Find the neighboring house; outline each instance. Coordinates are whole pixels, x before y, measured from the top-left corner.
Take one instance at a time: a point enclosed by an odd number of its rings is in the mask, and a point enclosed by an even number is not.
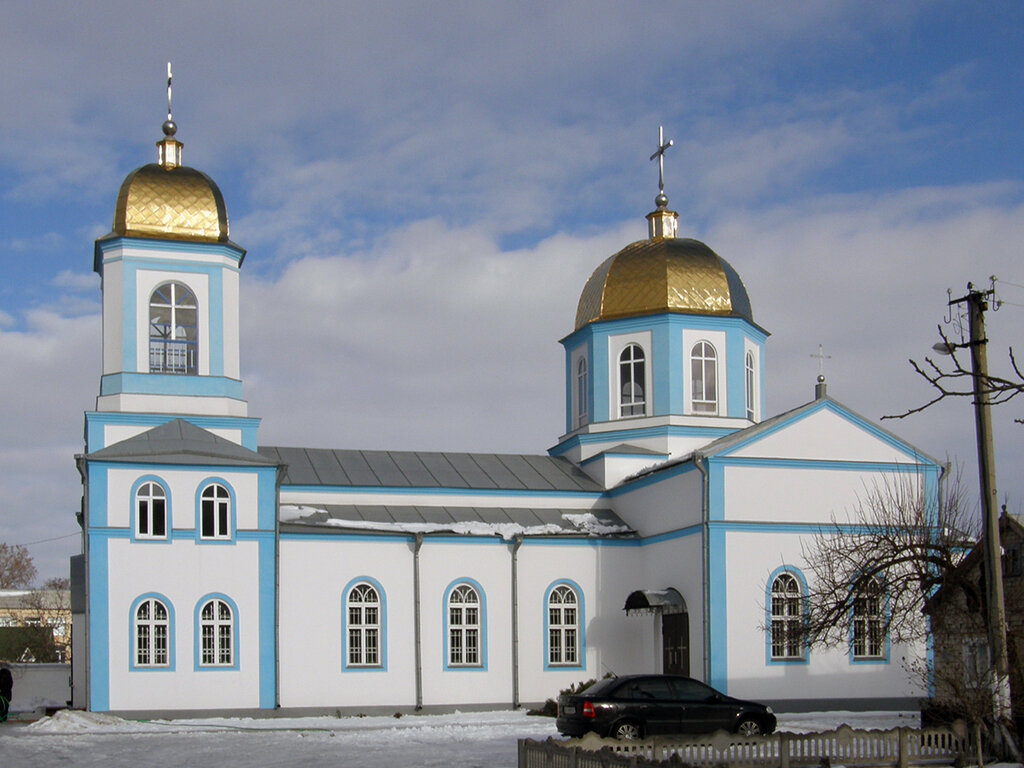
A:
[[[944,585],[927,603],[925,609],[931,620],[934,652],[934,703],[938,706],[974,716],[990,711],[989,677],[991,670],[987,629],[986,602],[982,548],[980,541],[969,552]],[[1011,702],[1015,718],[1019,720],[1024,716],[1024,568],[1024,526],[1018,517],[1004,513],[1000,519],[1003,587],[1007,629],[1007,647],[1010,670]]]
[[[71,615],[69,590],[2,590],[0,594],[0,661],[41,662],[71,662]]]
[[[927,498],[938,498],[940,464],[827,395],[823,376],[806,405],[769,417],[765,400],[767,331],[756,324],[747,291],[735,268],[700,241],[676,237],[677,216],[662,193],[648,217],[648,237],[604,258],[583,288],[564,348],[564,433],[546,453],[525,455],[267,446],[258,442],[259,419],[249,417],[240,375],[239,275],[246,252],[230,240],[224,198],[210,177],[181,165],[181,144],[168,120],[156,162],[128,174],[116,200],[112,232],[95,241],[94,268],[102,277],[103,371],[95,410],[85,413],[86,452],[77,459],[84,486],[82,553],[72,562],[75,633],[74,704],[94,710],[138,713],[194,710],[384,711],[532,705],[575,683],[609,672],[676,672],[693,675],[734,696],[765,699],[789,708],[900,708],[916,704],[924,689],[904,675],[903,660],[924,650],[895,644],[884,633],[884,589],[872,584],[845,648],[809,651],[798,638],[807,586],[802,550],[822,526],[844,518],[868,488],[898,482],[916,483]]]

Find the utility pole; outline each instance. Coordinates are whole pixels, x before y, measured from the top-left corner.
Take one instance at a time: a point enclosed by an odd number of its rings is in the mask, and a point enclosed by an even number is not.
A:
[[[968,308],[969,342],[965,346],[969,347],[971,357],[982,512],[983,516],[983,558],[987,608],[987,624],[993,674],[993,713],[997,721],[1008,719],[1010,715],[1010,696],[1006,621],[1003,586],[999,524],[989,392],[984,311],[988,309],[989,297],[994,295],[994,290],[978,291],[968,282],[967,295],[949,302],[950,306],[966,303]]]

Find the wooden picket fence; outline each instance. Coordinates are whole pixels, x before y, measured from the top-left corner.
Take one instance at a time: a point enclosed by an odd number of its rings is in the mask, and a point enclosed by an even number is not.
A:
[[[526,739],[518,741],[518,768],[621,768],[654,765],[684,765],[699,768],[804,768],[831,764],[852,767],[880,766],[896,768],[924,765],[950,765],[973,750],[965,729],[935,728],[920,729],[898,728],[886,731],[852,729],[845,725],[834,731],[805,734],[778,733],[767,736],[743,737],[721,731],[708,736],[689,738],[663,736],[633,741],[603,739],[592,733],[578,739],[537,741]]]

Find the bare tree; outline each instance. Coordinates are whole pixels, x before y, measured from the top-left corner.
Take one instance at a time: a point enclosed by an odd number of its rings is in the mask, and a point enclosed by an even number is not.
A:
[[[25,615],[26,623],[50,628],[53,635],[53,647],[58,661],[68,661],[70,657],[70,579],[63,577],[53,577],[44,582],[42,587],[24,596],[21,601],[26,611]]]
[[[959,475],[955,473],[938,499],[930,495],[922,476],[910,475],[869,488],[846,520],[840,521],[833,516],[832,525],[821,528],[803,547],[803,557],[809,576],[805,628],[807,644],[828,646],[843,645],[860,635],[888,637],[894,642],[910,642],[926,638],[928,630],[923,610],[926,600],[936,589],[958,578],[956,567],[977,537],[978,520],[966,511]],[[977,583],[966,582],[954,586],[977,593]],[[884,600],[885,610],[877,609],[880,600]]]
[[[24,546],[0,543],[0,589],[9,589],[28,588],[35,580],[37,573],[32,557]]]

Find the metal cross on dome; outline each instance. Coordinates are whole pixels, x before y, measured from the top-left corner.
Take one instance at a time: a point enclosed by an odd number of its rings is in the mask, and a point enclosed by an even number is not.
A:
[[[169,61],[167,64],[167,120],[172,120],[172,108],[171,104],[172,100],[172,77],[171,64]]]
[[[664,186],[663,165],[664,155],[668,148],[672,147],[674,142],[670,139],[666,142],[663,135],[663,126],[659,126],[659,146],[655,153],[650,156],[650,161],[658,160],[659,166],[659,193],[664,194]]]

